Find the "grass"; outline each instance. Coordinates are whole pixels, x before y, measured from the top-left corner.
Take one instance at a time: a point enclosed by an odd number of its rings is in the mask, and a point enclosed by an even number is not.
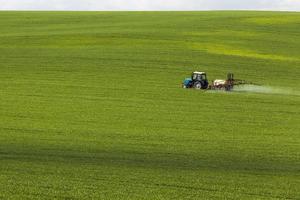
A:
[[[280,12],[0,12],[0,184],[0,199],[296,199],[300,198],[300,118],[299,73],[300,57],[300,14]],[[181,81],[195,70],[207,71],[210,80],[225,77],[227,72],[234,72],[237,77],[282,90],[293,91],[285,94],[241,93],[213,93],[181,89]]]

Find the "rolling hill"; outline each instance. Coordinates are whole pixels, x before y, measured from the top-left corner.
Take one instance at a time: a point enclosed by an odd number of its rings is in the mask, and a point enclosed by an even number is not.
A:
[[[205,199],[298,199],[300,195],[300,112],[300,13],[286,12],[0,12],[0,199]],[[249,80],[268,88],[270,92],[245,91],[228,93],[187,90],[181,88],[181,81],[197,70],[207,72],[209,80],[226,77],[227,72],[233,72],[237,78]]]

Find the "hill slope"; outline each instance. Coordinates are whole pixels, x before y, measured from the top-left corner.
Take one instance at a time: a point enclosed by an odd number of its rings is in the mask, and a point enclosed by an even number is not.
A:
[[[300,56],[300,13],[254,12],[0,12],[0,111],[0,199],[202,199],[295,199],[300,197],[300,135],[300,98],[299,94]],[[195,70],[207,71],[210,80],[225,77],[227,72],[234,72],[237,78],[245,79],[259,83],[278,92],[251,92],[215,93],[181,89],[181,81]]]

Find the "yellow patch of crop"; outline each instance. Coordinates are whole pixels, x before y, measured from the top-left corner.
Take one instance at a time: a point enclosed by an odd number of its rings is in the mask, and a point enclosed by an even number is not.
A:
[[[226,30],[217,30],[219,31],[211,32],[192,32],[186,33],[186,35],[191,36],[210,36],[208,37],[214,36],[218,36],[223,37],[221,36],[228,37],[235,37],[246,38],[250,38],[262,36],[265,34],[261,33],[248,31],[244,31]]]
[[[246,22],[248,22],[261,25],[273,25],[290,24],[298,23],[300,22],[300,18],[297,14],[297,16],[283,16],[285,17],[280,16],[264,17],[258,17],[248,18],[247,17]]]
[[[281,55],[269,54],[265,54],[253,51],[248,49],[238,48],[233,46],[221,44],[203,43],[193,43],[189,45],[194,49],[205,51],[212,54],[225,55],[232,56],[236,56],[250,58],[260,59],[271,60],[290,61],[300,61],[300,59],[292,57],[283,56]]]

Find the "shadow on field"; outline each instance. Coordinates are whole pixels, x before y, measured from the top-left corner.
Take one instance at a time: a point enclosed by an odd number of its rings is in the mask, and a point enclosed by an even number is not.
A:
[[[268,173],[288,173],[300,172],[300,165],[294,158],[294,162],[290,160],[276,159],[254,155],[246,157],[237,153],[230,155],[225,153],[212,155],[194,154],[180,154],[171,152],[167,153],[158,152],[156,153],[122,150],[113,150],[89,151],[85,152],[68,149],[55,149],[42,147],[42,148],[6,146],[0,148],[0,162],[5,164],[5,161],[13,161],[34,163],[41,164],[58,164],[85,165],[90,165],[120,167],[118,166],[129,167],[176,170],[199,170],[204,169],[227,170],[248,171],[252,173],[256,171]]]

